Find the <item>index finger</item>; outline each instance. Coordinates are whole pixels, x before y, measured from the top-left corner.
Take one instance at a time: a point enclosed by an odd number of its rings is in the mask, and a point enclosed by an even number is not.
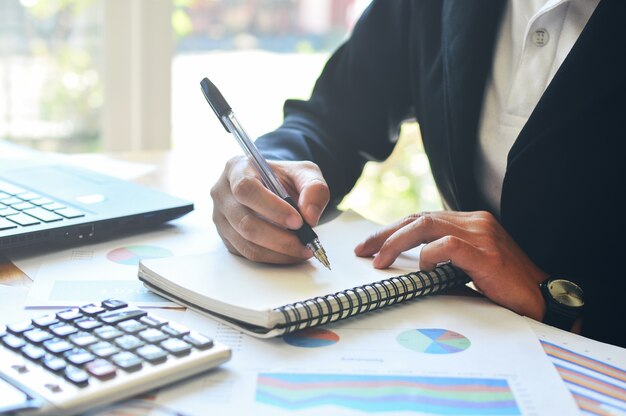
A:
[[[229,176],[229,182],[231,191],[235,199],[240,203],[268,220],[285,228],[294,229],[298,229],[302,224],[302,219],[298,212],[288,203],[268,189],[264,186],[255,170],[250,165],[242,171],[235,169],[231,170]]]

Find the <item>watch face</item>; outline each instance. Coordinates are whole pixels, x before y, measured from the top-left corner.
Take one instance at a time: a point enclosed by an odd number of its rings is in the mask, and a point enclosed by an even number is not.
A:
[[[554,300],[563,305],[576,308],[584,306],[582,289],[577,285],[570,281],[562,279],[556,279],[548,282],[547,288],[550,294],[554,299]]]

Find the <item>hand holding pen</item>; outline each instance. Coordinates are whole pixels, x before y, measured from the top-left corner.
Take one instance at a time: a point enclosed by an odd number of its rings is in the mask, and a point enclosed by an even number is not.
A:
[[[253,165],[266,188],[280,199],[273,202],[260,190],[252,198],[248,192],[237,197],[233,182],[237,178],[232,178],[232,165],[227,167],[224,173],[212,191],[214,202],[214,220],[222,238],[229,249],[254,260],[276,263],[287,263],[294,259],[302,258],[302,254],[276,226],[264,220],[264,218],[278,224],[285,223],[299,239],[325,267],[331,268],[325,251],[318,238],[310,226],[300,215],[297,205],[253,143],[235,116],[231,108],[217,88],[206,78],[201,81],[202,90],[207,100],[227,131],[233,134],[244,151],[249,161]],[[328,201],[328,189],[317,167],[309,162],[281,162],[286,166],[297,164],[304,168],[301,172],[288,173],[289,184],[297,191],[322,194],[313,198],[318,203],[317,212],[307,216],[316,216],[314,223],[319,219],[319,214]],[[303,186],[302,179],[313,174],[312,187]],[[280,214],[286,210],[290,211],[286,218]],[[294,208],[296,213],[286,207],[284,202]],[[269,235],[277,238],[268,239]],[[277,222],[274,217],[279,217]],[[319,207],[321,201],[323,206]]]

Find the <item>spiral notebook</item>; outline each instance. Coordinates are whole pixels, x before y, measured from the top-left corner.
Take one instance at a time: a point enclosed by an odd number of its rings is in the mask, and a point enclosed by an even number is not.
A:
[[[333,267],[331,272],[314,260],[297,265],[279,266],[255,263],[229,253],[224,249],[199,254],[141,261],[138,274],[146,287],[164,297],[209,316],[251,335],[266,338],[332,322],[435,293],[468,281],[468,277],[449,264],[441,265],[430,272],[418,271],[417,251],[404,253],[389,269],[379,270],[373,268],[371,258],[360,258],[354,255],[353,249],[362,239],[381,227],[349,211],[328,223],[315,229],[325,247]]]

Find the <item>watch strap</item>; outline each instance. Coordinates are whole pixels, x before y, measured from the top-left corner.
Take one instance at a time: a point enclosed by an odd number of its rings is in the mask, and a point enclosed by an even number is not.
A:
[[[572,314],[572,313],[561,308],[552,301],[546,298],[546,309],[544,317],[542,321],[543,323],[568,331],[570,331],[575,322],[577,318],[577,314]]]
[[[549,283],[555,278],[551,277],[540,284],[540,289],[546,305],[546,310],[542,322],[549,325],[565,330],[570,331],[581,311],[580,308],[576,309],[571,309],[558,303],[552,296],[549,291],[548,287]]]

